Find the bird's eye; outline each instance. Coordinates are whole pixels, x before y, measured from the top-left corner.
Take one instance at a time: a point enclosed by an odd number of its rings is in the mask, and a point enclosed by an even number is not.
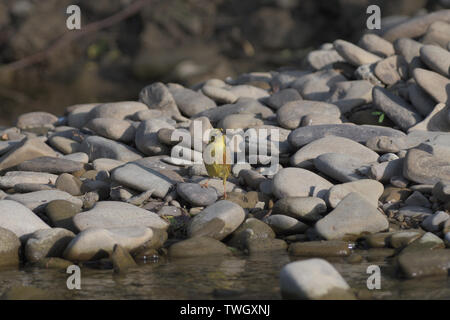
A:
[[[212,136],[210,140],[210,142],[214,142],[215,140],[215,136]]]

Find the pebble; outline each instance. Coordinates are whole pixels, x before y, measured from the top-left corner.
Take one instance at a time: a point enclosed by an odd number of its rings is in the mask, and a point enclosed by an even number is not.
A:
[[[327,203],[332,207],[330,208],[336,208],[341,201],[350,193],[354,192],[359,194],[372,204],[373,207],[378,207],[378,200],[384,192],[384,186],[380,182],[369,179],[363,179],[361,180],[355,181],[342,184],[336,185],[331,188],[330,189],[326,199]]]
[[[67,108],[67,110],[70,110],[67,119],[68,117],[68,125],[72,127],[78,128],[82,128],[89,120],[89,112],[97,106],[100,104],[96,103],[90,103],[88,104],[84,104],[74,105]]]
[[[135,133],[136,129],[129,121],[116,119],[112,118],[95,118],[86,124],[86,127],[93,131],[97,134],[101,136],[109,139],[126,143],[133,141],[135,137]]]
[[[449,51],[438,46],[428,45],[424,45],[420,51],[422,61],[431,69],[436,72],[448,78],[450,75],[450,53]]]
[[[416,130],[431,131],[450,132],[450,122],[448,116],[450,113],[450,107],[443,103],[438,103],[434,108],[424,120],[409,129],[410,132]]]
[[[57,228],[63,228],[71,231],[77,234],[78,230],[73,223],[73,218],[77,213],[81,212],[81,206],[65,200],[54,200],[49,202],[46,208],[46,214],[50,220],[52,225]]]
[[[68,154],[62,157],[62,159],[68,160],[76,162],[84,163],[85,164],[89,163],[89,157],[86,153],[80,152],[75,152],[77,153]]]
[[[192,206],[208,206],[213,204],[218,199],[216,191],[212,188],[204,188],[198,184],[194,183],[181,183],[177,185],[177,193]]]
[[[60,228],[54,228],[50,229],[46,229],[38,230],[32,234],[31,234],[26,243],[25,248],[25,256],[27,261],[33,263],[37,262],[45,258],[54,257],[61,257],[65,249],[69,243],[75,236],[75,234],[68,230]]]
[[[341,113],[339,109],[335,105],[322,102],[314,101],[300,100],[298,101],[288,102],[281,107],[277,112],[277,120],[280,125],[284,128],[289,129],[294,129],[298,127],[302,121],[302,118],[308,115],[318,113],[322,115],[325,115],[339,119]]]
[[[54,200],[66,200],[81,206],[82,201],[66,192],[58,190],[42,190],[44,191],[39,191],[22,194],[17,194],[9,195],[4,199],[8,200],[12,200],[18,202],[22,204],[31,210],[35,212],[44,212],[45,208],[48,203]]]
[[[192,219],[188,226],[187,232],[189,237],[206,236],[219,240],[223,239],[238,228],[245,219],[245,213],[242,207],[228,200],[221,200],[211,205],[210,205]]]
[[[108,255],[112,253],[114,246],[118,244],[130,252],[132,252],[138,249],[153,238],[153,230],[142,226],[127,227],[123,226],[117,228],[105,229],[93,227],[82,231],[68,244],[63,254],[64,259],[76,262],[82,261],[97,260],[108,257]]]
[[[428,276],[446,276],[450,267],[450,250],[439,249],[433,250],[428,250],[424,249],[417,252],[409,252],[400,254],[398,258],[398,263],[400,271],[408,278],[416,278]]]
[[[407,80],[409,75],[408,64],[403,57],[398,55],[395,55],[378,62],[374,68],[374,72],[378,79],[379,79],[385,84],[391,86],[403,81]]]
[[[245,130],[246,129],[260,126],[265,123],[254,114],[233,114],[227,116],[220,121],[216,126],[225,130],[230,129],[241,129]]]
[[[373,88],[373,99],[374,105],[386,114],[397,125],[404,130],[411,128],[422,120],[422,116],[416,112],[414,108],[408,103],[398,96],[394,95],[386,89],[379,87]]]
[[[292,88],[288,88],[279,91],[271,95],[271,96],[266,99],[265,103],[273,109],[276,110],[280,109],[282,106],[289,102],[297,101],[302,99],[301,95],[298,92],[298,91]]]
[[[348,256],[352,253],[348,242],[336,240],[330,241],[318,241],[300,242],[294,243],[289,246],[289,253],[294,256],[311,257],[339,257]]]
[[[113,249],[113,251],[110,257],[113,264],[113,268],[115,273],[118,274],[126,272],[129,268],[136,267],[137,265],[134,260],[133,258],[128,251],[121,246],[116,244]]]
[[[153,195],[161,198],[165,197],[169,190],[175,182],[168,174],[169,171],[157,170],[133,163],[129,163],[117,168],[112,172],[111,177],[112,180],[127,187],[144,192],[144,191],[153,190]],[[172,174],[176,174],[173,171]]]
[[[57,189],[68,193],[73,196],[78,196],[82,194],[81,188],[82,186],[82,181],[78,178],[72,175],[65,173],[66,174],[61,174],[56,181],[55,185]]]
[[[273,116],[273,111],[256,100],[249,98],[240,98],[233,104],[228,104],[213,108],[200,112],[192,117],[196,119],[200,117],[207,117],[212,123],[216,123],[228,115],[235,114],[247,113],[260,114],[263,119]]]
[[[308,100],[319,101],[323,101],[327,100],[330,96],[330,90],[332,86],[336,83],[343,81],[348,81],[345,77],[336,71],[332,69],[325,69],[320,71],[310,74],[305,75],[299,78],[292,83],[291,87],[297,90],[304,99]]]
[[[412,206],[419,206],[431,208],[431,204],[430,202],[422,193],[418,191],[414,191],[412,195],[411,195],[406,199],[404,203],[407,205]]]
[[[339,55],[337,51],[332,49],[333,50],[316,50],[312,51],[306,56],[304,61],[308,67],[314,70],[320,70],[332,67],[334,63],[346,61]]]
[[[390,246],[397,249],[397,248],[401,248],[405,247],[417,239],[421,238],[423,234],[422,232],[411,230],[413,231],[401,231],[393,233],[389,238],[389,242]]]
[[[53,174],[37,172],[19,171],[8,171],[4,176],[0,177],[0,188],[5,189],[15,188],[19,184],[55,184],[56,180],[59,177]]]
[[[323,199],[326,195],[328,191],[333,185],[328,181],[313,172],[299,168],[283,168],[273,177],[273,194],[279,199],[287,197],[304,197],[311,196],[318,197]]]
[[[351,156],[346,154],[336,153],[326,153],[319,156],[314,160],[314,164],[315,168],[325,175],[343,183],[351,181],[354,181],[367,178],[359,172],[366,164],[355,158]]]
[[[339,54],[341,56],[349,63],[357,67],[363,65],[375,63],[381,59],[380,57],[369,52],[351,43],[344,40],[337,40],[333,42],[334,47]]]
[[[438,21],[450,22],[450,10],[442,10],[415,17],[414,19],[409,19],[389,29],[383,36],[383,38],[391,42],[403,37],[414,38],[419,37],[426,33],[428,28],[433,22]]]
[[[251,187],[253,189],[259,190],[259,185],[266,180],[266,177],[260,173],[250,169],[244,169],[239,172],[239,173],[238,177],[242,179],[246,185]]]
[[[253,239],[251,238],[247,240],[246,252],[247,251],[249,255],[261,254],[262,255],[269,253],[278,252],[285,252],[288,247],[287,243],[283,240],[279,239],[270,239],[266,238],[262,239]]]
[[[374,73],[374,69],[376,64],[370,64],[366,65],[362,65],[357,68],[354,72],[354,77],[358,80],[364,80],[370,82],[372,85],[377,86],[384,86],[384,84],[378,79]]]
[[[25,113],[19,116],[17,120],[16,126],[20,129],[25,130],[44,127],[49,128],[53,128],[56,123],[57,125],[58,119],[55,115],[46,112],[28,112],[30,113]]]
[[[292,262],[284,266],[280,272],[280,289],[283,298],[288,299],[316,300],[329,299],[354,299],[353,293],[351,293],[349,285],[334,267],[330,263],[325,260],[317,258],[307,260]]]
[[[56,152],[46,144],[39,138],[32,138],[34,139],[27,138],[15,146],[8,152],[1,157],[0,158],[0,170],[5,170],[18,165],[25,161],[44,156],[57,157]]]
[[[135,140],[138,150],[145,154],[150,156],[154,155],[167,154],[169,149],[168,147],[161,143],[158,138],[158,131],[163,128],[174,129],[174,127],[168,123],[162,120],[156,119],[149,119],[151,120],[144,121],[140,124],[136,131]]]
[[[433,98],[436,102],[441,103],[447,103],[449,97],[448,88],[450,84],[450,79],[447,78],[437,73],[423,69],[419,68],[414,70],[414,78],[419,86]]]
[[[409,180],[406,179],[402,176],[392,176],[389,181],[391,185],[392,185],[395,187],[402,188],[406,188],[409,184]]]
[[[372,102],[372,94],[373,84],[366,80],[356,80],[354,81],[344,81],[336,83],[331,87],[331,95],[327,101],[337,106],[340,110],[342,114],[348,113],[355,108]]]
[[[359,194],[354,192],[349,194],[343,199],[341,201],[333,211],[316,223],[315,228],[320,236],[328,240],[342,239],[347,235],[357,235],[365,232],[370,233],[374,233],[386,230],[389,226],[387,218],[381,213],[365,198]]]
[[[450,183],[447,183],[440,181],[434,185],[432,189],[432,193],[434,197],[443,202],[450,202]]]
[[[222,104],[232,103],[236,102],[239,97],[237,95],[230,91],[220,87],[209,85],[204,85],[201,90],[203,94],[213,100],[217,103]]]
[[[439,211],[429,216],[423,220],[421,226],[426,230],[430,232],[436,232],[440,231],[443,227],[445,223],[450,217],[446,212],[442,211]]]
[[[157,82],[145,87],[140,91],[139,96],[139,100],[148,106],[149,110],[145,110],[139,112],[157,111],[161,110],[166,115],[180,119],[183,119],[175,101],[167,86],[160,82]],[[149,119],[140,118],[142,119],[139,121],[144,121]]]
[[[420,58],[420,51],[422,44],[414,40],[407,38],[402,38],[394,41],[394,47],[397,54],[403,56],[409,65],[409,71],[410,77],[416,68],[423,68],[424,64]]]
[[[391,178],[397,176],[402,176],[404,165],[404,158],[398,159],[386,162],[372,164],[368,173],[368,177],[375,180],[379,181],[384,182],[390,181]]]
[[[29,209],[23,205],[18,202],[9,200],[0,200],[0,227],[7,229],[13,232],[18,237],[22,240],[26,240],[29,235],[36,231],[40,229],[46,229],[50,227],[45,223],[36,215]]]
[[[422,220],[429,216],[433,214],[433,211],[429,208],[424,207],[420,206],[403,206],[399,211],[399,215],[406,217],[417,219],[421,219]]]
[[[94,160],[92,164],[95,171],[107,171],[109,172],[123,165],[125,163],[122,161],[105,158],[101,158]]]
[[[408,95],[411,103],[414,107],[422,116],[427,117],[433,110],[436,104],[434,100],[419,86],[415,83],[410,83],[408,87]]]
[[[19,239],[15,233],[7,229],[0,227],[0,268],[13,267],[18,267],[20,262],[19,255],[20,251],[21,243]]]
[[[236,85],[232,86],[229,88],[229,92],[233,94],[238,98],[251,98],[257,100],[263,99],[268,97],[269,95],[267,91],[261,88],[251,85],[247,85],[244,84],[240,85]]]
[[[394,160],[398,160],[399,158],[396,154],[392,153],[386,153],[383,155],[379,157],[378,162],[382,163],[385,162],[393,161]]]
[[[450,30],[450,24],[442,21],[436,21],[431,24],[428,29],[426,33],[423,37],[422,41],[424,44],[437,45],[448,49],[448,43],[450,43],[450,36],[449,38]]]
[[[272,214],[264,220],[274,231],[278,235],[289,235],[303,233],[308,229],[308,225],[292,217],[280,214]]]
[[[321,219],[323,214],[327,212],[327,207],[325,201],[319,198],[315,197],[287,197],[281,199],[276,202],[273,208],[273,214],[281,214],[286,215],[304,222],[315,222]],[[331,190],[335,187],[333,187],[329,190]]]
[[[186,116],[190,117],[203,111],[208,109],[215,108],[216,106],[215,102],[209,98],[202,94],[186,88],[181,87],[169,86],[169,90],[173,97],[180,111]]]
[[[114,102],[101,104],[96,106],[91,110],[87,116],[88,121],[97,118],[110,118],[119,120],[123,120],[142,110],[148,110],[148,107],[144,104],[140,102],[132,101],[121,101],[119,102]]]
[[[406,198],[410,196],[412,192],[410,189],[406,188],[398,188],[390,186],[389,186],[385,188],[385,189],[382,196],[381,195],[380,201],[384,203],[393,202],[397,202],[406,200]]]
[[[248,218],[242,223],[240,227],[233,232],[230,239],[226,245],[237,248],[241,250],[248,249],[249,244],[248,241],[251,240],[260,241],[264,239],[275,239],[275,233],[271,227],[267,224],[260,220],[253,218]]]
[[[71,173],[82,170],[84,168],[84,164],[79,162],[74,161],[60,158],[50,157],[40,157],[29,160],[23,162],[17,166],[18,170],[24,171],[41,172],[45,172],[55,174],[67,173]]]
[[[72,221],[79,230],[83,231],[89,228],[98,228],[107,229],[125,227],[143,227],[167,230],[168,224],[155,213],[126,203],[114,201],[101,201],[96,203],[93,209],[76,214]]]
[[[205,185],[203,184],[208,183],[208,187],[211,188],[215,189],[216,193],[219,198],[224,196],[224,192],[223,179],[219,179],[215,178],[214,179],[208,178],[202,178],[198,179],[193,179],[193,181],[191,181],[200,185]],[[234,183],[229,181],[227,181],[225,185],[225,189],[227,194],[231,193],[232,192],[239,192],[241,193],[245,191]]]
[[[192,258],[206,256],[227,256],[231,255],[231,251],[227,247],[227,246],[218,240],[212,238],[201,236],[196,236],[196,237],[181,241],[174,244],[169,247],[168,252],[169,257],[174,258]]]
[[[61,136],[54,135],[49,138],[48,143],[54,148],[60,152],[66,155],[69,155],[80,150],[81,144],[78,142],[69,138],[68,138]]]
[[[133,161],[142,158],[141,154],[138,153],[138,151],[124,144],[108,139],[98,136],[90,136],[82,142],[79,151],[83,152],[89,155],[89,159],[92,161],[101,158],[108,158],[125,162]]]
[[[177,217],[182,215],[182,213],[181,209],[175,206],[163,206],[157,213],[160,217],[167,216]],[[148,208],[147,210],[149,210]]]
[[[323,154],[330,153],[341,153],[349,156],[362,163],[376,162],[379,157],[377,153],[362,145],[352,140],[345,138],[332,136],[328,136],[314,141],[303,147],[294,154],[291,158],[291,165],[304,168],[312,168],[314,159]]]
[[[405,158],[403,174],[408,179],[417,183],[428,184],[434,184],[442,180],[445,181],[450,181],[450,171],[447,169],[450,164],[450,148],[442,147],[437,145],[423,144],[421,146],[409,150]]]
[[[359,45],[360,47],[380,57],[387,57],[392,56],[396,53],[393,46],[392,43],[375,34],[366,33],[360,40]]]
[[[327,136],[334,136],[341,137],[353,140],[357,142],[365,144],[370,138],[380,136],[386,136],[396,138],[400,138],[405,136],[404,132],[390,128],[378,126],[346,124],[331,124],[329,125],[321,125],[297,128],[291,132],[288,139],[290,144],[295,148],[299,148],[311,142]]]
[[[302,118],[300,125],[300,127],[308,126],[312,126],[326,124],[341,124],[342,120],[341,119],[334,116],[326,115],[321,115],[316,113],[312,113],[307,115]]]

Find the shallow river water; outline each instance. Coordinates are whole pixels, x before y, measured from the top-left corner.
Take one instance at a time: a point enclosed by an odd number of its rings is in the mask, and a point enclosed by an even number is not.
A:
[[[148,262],[130,270],[124,275],[115,275],[112,270],[93,269],[84,267],[81,272],[81,290],[68,290],[66,285],[67,275],[65,271],[33,268],[23,268],[19,270],[8,270],[0,272],[0,295],[9,287],[24,285],[45,289],[63,299],[259,299],[281,299],[278,281],[279,270],[286,264],[297,259],[284,253],[270,255],[238,256],[227,258],[201,258],[170,261],[163,259],[156,262]],[[357,293],[359,298],[368,299],[450,299],[450,278],[430,278],[409,280],[401,279],[395,276],[395,269],[390,262],[384,260],[351,264],[340,258],[328,259]],[[381,289],[369,291],[366,286],[367,279],[370,275],[366,273],[367,267],[375,264],[381,267]]]

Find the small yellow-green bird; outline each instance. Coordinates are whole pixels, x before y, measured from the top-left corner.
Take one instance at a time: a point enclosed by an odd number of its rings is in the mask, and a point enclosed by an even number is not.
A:
[[[227,148],[226,143],[225,136],[220,129],[212,129],[210,133],[210,138],[209,142],[205,148],[203,152],[203,159],[207,172],[210,177],[217,177],[223,179],[224,194],[224,198],[227,199],[226,190],[226,183],[227,179],[231,172],[231,165],[229,148]],[[204,187],[208,187],[208,180],[204,186]]]

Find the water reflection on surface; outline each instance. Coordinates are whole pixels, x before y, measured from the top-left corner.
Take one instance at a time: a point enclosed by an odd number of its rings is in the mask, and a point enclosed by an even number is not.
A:
[[[11,286],[27,285],[49,290],[63,299],[259,299],[280,299],[278,280],[279,271],[286,264],[297,259],[284,253],[250,256],[240,256],[221,258],[195,258],[170,261],[163,259],[157,262],[149,262],[129,271],[126,275],[114,275],[111,270],[82,269],[81,290],[69,291],[66,286],[67,274],[63,271],[32,268],[17,270],[0,271],[0,293]],[[341,274],[355,291],[365,293],[364,297],[379,299],[450,299],[450,278],[430,278],[415,280],[403,280],[395,277],[394,267],[390,263],[383,260],[374,262],[365,262],[357,264],[350,264],[343,258],[328,259]],[[381,290],[369,291],[366,286],[367,267],[372,264],[380,265],[382,271]]]

